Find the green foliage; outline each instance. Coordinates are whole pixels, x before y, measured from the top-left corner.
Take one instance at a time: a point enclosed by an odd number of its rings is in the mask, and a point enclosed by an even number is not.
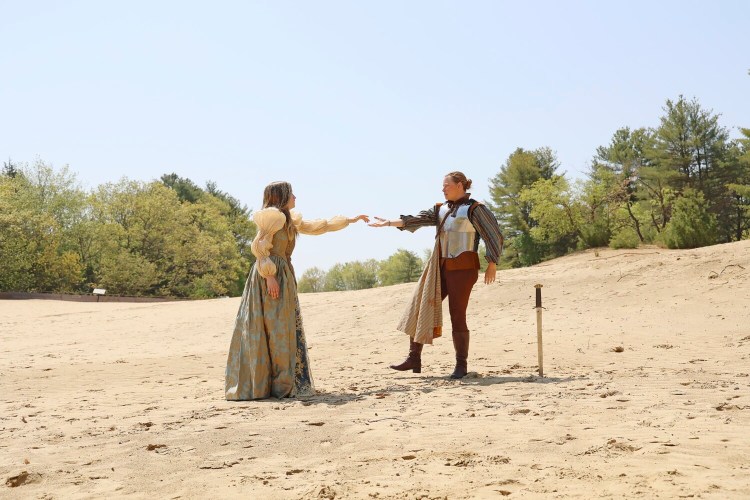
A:
[[[11,175],[0,176],[0,290],[29,291],[74,291],[81,287],[83,266],[78,255],[73,252],[65,238],[65,230],[73,227],[82,209],[80,201],[82,197],[73,175],[69,173],[66,166],[58,172],[38,160],[32,166],[22,165]]]
[[[3,167],[1,171],[0,170],[0,175],[13,178],[17,176],[19,172],[16,165],[9,159],[8,161],[3,163]]]
[[[577,246],[578,249],[594,248],[599,247],[606,246],[612,237],[610,228],[605,221],[598,219],[593,222],[594,223],[581,225],[579,232],[579,238]]]
[[[53,224],[51,218],[37,212],[34,208],[34,203],[28,184],[19,176],[2,176],[0,180],[0,291],[21,291],[37,289],[36,278],[33,271],[40,259],[39,249],[46,246],[47,229]]]
[[[667,100],[655,136],[656,140],[653,156],[663,168],[672,170],[682,176],[678,183],[701,190],[709,189],[709,181],[723,152],[728,135],[727,130],[718,123],[719,115],[703,108],[697,100],[687,101],[682,95],[675,101]]]
[[[616,131],[609,145],[598,148],[589,180],[604,188],[604,200],[617,212],[623,209],[627,216],[627,220],[620,219],[617,224],[629,224],[642,242],[646,234],[648,226],[660,232],[668,220],[670,207],[667,197],[667,188],[680,179],[680,175],[670,167],[666,167],[658,161],[656,131],[643,128],[632,130],[626,127]],[[635,206],[642,202],[641,208],[648,207],[648,213],[641,212],[641,216],[636,215]],[[610,231],[619,231],[617,227],[610,226]]]
[[[6,165],[0,178],[0,290],[67,292],[88,292],[93,287],[106,288],[111,294],[172,296],[199,298],[241,293],[242,281],[251,264],[249,245],[255,233],[248,210],[235,199],[211,185],[212,193],[203,191],[190,181],[173,176],[165,176],[170,182],[145,183],[126,180],[100,186],[92,193],[83,192],[69,168],[54,169],[40,160],[31,165]]]
[[[181,209],[181,219],[188,221],[182,232],[183,243],[178,247],[171,265],[172,275],[184,277],[181,281],[171,283],[171,293],[198,298],[226,295],[235,282],[235,278],[244,267],[227,219],[222,214],[223,205],[222,201],[212,197],[207,197],[194,204],[182,204]]]
[[[223,202],[222,213],[227,219],[238,249],[242,258],[246,263],[242,271],[242,276],[244,276],[255,262],[255,258],[251,251],[251,244],[257,232],[257,228],[252,220],[252,215],[250,210],[236,198],[223,191],[219,190],[214,182],[208,181],[206,188],[206,193]]]
[[[631,180],[638,175],[639,168],[650,164],[649,155],[653,148],[654,140],[654,132],[645,128],[631,130],[628,126],[617,130],[614,134],[609,145],[598,147],[594,160],[592,177],[600,180],[610,187],[612,180]],[[607,179],[598,175],[609,171],[614,176]],[[632,189],[627,192],[632,193]]]
[[[306,270],[298,281],[298,291],[301,293],[315,293],[324,291],[324,289],[326,274],[323,270],[317,267],[314,267]]]
[[[326,291],[333,291],[356,290],[417,281],[421,275],[423,267],[423,261],[414,253],[400,248],[398,251],[385,260],[379,262],[372,259],[364,262],[354,261],[332,266],[327,272],[315,267],[305,271],[298,283],[298,292],[303,293]],[[424,257],[429,259],[429,251]]]
[[[627,195],[627,189],[621,180],[622,175],[607,169],[595,163],[590,179],[576,184],[577,189],[573,196],[573,206],[577,208],[579,216],[578,237],[578,248],[590,248],[606,246],[614,230],[619,226],[629,222],[617,216],[622,206],[627,203],[624,199]]]
[[[136,296],[152,295],[155,288],[160,280],[157,266],[141,254],[133,253],[128,249],[116,247],[104,253],[98,265],[96,286],[105,288],[109,294],[117,295]]]
[[[356,290],[375,287],[377,283],[377,274],[378,262],[373,260],[363,262],[355,261],[335,265],[330,269],[326,275],[323,287],[323,291],[333,291]]]
[[[342,269],[342,279],[346,290],[355,290],[371,288],[377,285],[378,262],[373,259],[363,262],[358,261],[346,263]]]
[[[532,206],[521,199],[521,192],[529,187],[539,179],[551,179],[559,165],[554,153],[548,148],[542,148],[528,152],[519,147],[508,158],[497,175],[490,180],[490,191],[491,201],[486,204],[495,214],[506,237],[512,238],[520,233],[527,233],[536,223],[531,214]]]
[[[419,257],[414,253],[400,248],[397,252],[379,264],[378,277],[380,284],[384,286],[417,281],[421,275],[423,267],[423,263]]]
[[[728,131],[718,123],[719,115],[703,108],[696,99],[688,101],[681,96],[675,101],[667,100],[660,126],[656,131],[656,141],[654,151],[655,164],[664,172],[670,172],[678,177],[670,178],[669,187],[678,195],[688,188],[693,188],[703,193],[707,206],[707,210],[715,216],[717,223],[717,229],[713,243],[730,241],[737,236],[731,230],[736,213],[735,209],[736,205],[726,184],[735,182],[741,173],[731,159],[732,153],[732,145],[728,140]],[[668,220],[669,212],[663,219]]]
[[[329,269],[325,276],[323,287],[323,291],[329,292],[330,291],[341,291],[346,290],[342,272],[343,264],[336,264]]]
[[[747,237],[750,228],[750,129],[741,129],[741,139],[729,141],[727,129],[719,123],[719,115],[702,107],[696,98],[689,101],[681,96],[675,100],[667,100],[657,127],[632,129],[625,126],[615,131],[609,144],[598,148],[587,179],[570,188],[563,176],[554,175],[557,164],[553,155],[546,154],[548,169],[540,168],[539,155],[518,148],[490,181],[492,203],[488,204],[495,212],[508,239],[501,267],[530,265],[577,248],[597,247],[607,245],[618,248],[631,248],[643,243],[657,243],[681,247],[710,244]]]
[[[222,290],[232,296],[241,295],[246,277],[255,260],[254,256],[251,251],[251,243],[257,233],[257,229],[251,218],[251,211],[237,199],[229,194],[219,189],[215,182],[208,181],[205,191],[192,181],[174,174],[164,174],[161,178],[162,183],[174,191],[180,201],[191,204],[210,204],[216,207],[221,215],[226,219],[230,231],[235,241],[235,245],[240,254],[241,260],[233,280],[226,284],[223,279],[220,283],[202,277],[200,291],[196,290],[196,294],[203,295],[214,290]]]
[[[540,179],[529,187],[521,191],[519,200],[531,207],[530,214],[532,218],[538,222],[529,232],[534,240],[542,243],[550,247],[556,246],[561,240],[568,239],[576,236],[580,222],[580,213],[574,205],[570,187],[566,180],[561,176],[556,176],[550,179]]]
[[[708,211],[707,204],[702,193],[696,190],[688,188],[684,191],[683,195],[675,200],[672,217],[667,225],[664,235],[664,241],[669,248],[693,248],[712,244],[715,240],[716,222],[715,216]]]
[[[511,240],[512,247],[515,252],[515,257],[519,265],[523,267],[534,265],[541,262],[547,254],[548,250],[547,246],[534,240],[530,234],[526,233],[522,233]]]
[[[204,196],[204,191],[196,184],[192,180],[178,176],[176,173],[162,175],[160,179],[165,186],[175,191],[179,200],[191,203],[195,203]]]
[[[621,230],[614,234],[609,242],[609,246],[614,249],[633,249],[638,247],[640,243],[640,238],[632,227],[623,227]]]
[[[724,179],[726,183],[725,202],[726,210],[719,218],[720,226],[726,233],[725,239],[729,241],[742,239],[747,237],[747,233],[750,229],[750,129],[740,128],[742,137],[733,142],[730,146],[724,165]]]
[[[509,267],[517,267],[540,262],[547,252],[546,244],[533,240],[530,230],[539,224],[532,214],[533,207],[531,199],[522,197],[522,193],[540,179],[551,179],[559,166],[555,153],[547,147],[529,151],[519,148],[510,155],[501,168],[499,173],[490,180],[490,193],[491,201],[486,204],[496,216],[506,240],[506,250],[500,266]],[[530,251],[528,255],[523,254]]]

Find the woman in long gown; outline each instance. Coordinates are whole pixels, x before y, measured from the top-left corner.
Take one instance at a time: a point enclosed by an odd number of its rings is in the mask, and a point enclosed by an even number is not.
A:
[[[300,214],[291,211],[295,206],[295,197],[288,182],[274,182],[264,189],[263,209],[253,214],[258,232],[250,248],[257,259],[248,277],[237,316],[228,356],[225,383],[226,400],[247,400],[267,398],[271,396],[278,398],[313,395],[315,393],[297,295],[297,285],[291,261],[297,234],[317,235],[342,229],[359,220],[369,221],[364,214],[351,219],[339,215],[327,221],[323,219],[308,221],[303,220]]]

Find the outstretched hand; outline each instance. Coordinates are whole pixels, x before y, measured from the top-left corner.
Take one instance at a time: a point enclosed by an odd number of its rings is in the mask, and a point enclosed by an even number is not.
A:
[[[388,220],[375,216],[373,217],[379,222],[374,222],[367,224],[371,227],[384,227],[390,225]]]
[[[369,223],[369,216],[365,215],[359,215],[355,217],[351,219],[350,218],[350,223],[355,223],[361,220],[366,221],[364,222]]]

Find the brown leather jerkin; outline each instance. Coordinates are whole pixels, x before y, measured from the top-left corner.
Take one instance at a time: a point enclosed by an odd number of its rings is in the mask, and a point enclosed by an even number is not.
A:
[[[453,258],[440,258],[440,265],[447,271],[451,271],[472,269],[479,270],[480,268],[480,263],[478,253],[471,251],[466,251]]]

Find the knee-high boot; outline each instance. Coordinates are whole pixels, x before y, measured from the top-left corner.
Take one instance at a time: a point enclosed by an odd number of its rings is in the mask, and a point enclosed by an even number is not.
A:
[[[453,379],[459,379],[464,377],[467,373],[467,362],[469,346],[469,331],[463,332],[453,332],[452,335],[456,356],[456,364],[454,372],[449,377]]]
[[[410,337],[409,353],[405,361],[397,365],[390,365],[390,368],[400,371],[412,370],[415,373],[421,373],[421,355],[423,344],[414,342],[413,338]]]

